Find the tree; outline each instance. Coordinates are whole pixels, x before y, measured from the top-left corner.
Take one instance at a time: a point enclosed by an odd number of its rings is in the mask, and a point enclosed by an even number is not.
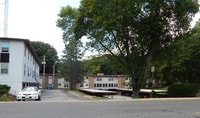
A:
[[[160,69],[161,73],[161,75],[165,78],[163,78],[168,84],[169,86],[173,82],[177,82],[188,83],[200,83],[200,73],[199,69],[200,63],[200,40],[199,41],[200,35],[200,24],[198,23],[195,28],[194,28],[189,32],[181,37],[180,36],[180,40],[176,41],[173,45],[170,45],[169,50],[170,48],[171,52],[170,54],[169,52],[165,59],[165,62],[162,62],[161,65],[162,65]],[[169,78],[173,78],[171,79],[170,79],[172,82],[171,82],[169,81]]]
[[[98,56],[100,57],[95,57],[95,56],[90,59],[88,59],[84,61],[85,69],[86,73],[88,74],[92,74],[103,73],[107,75],[113,75],[125,73],[122,65],[120,65],[112,55],[104,54],[106,55]]]
[[[57,21],[57,26],[61,28],[63,31],[63,38],[65,45],[64,55],[62,61],[63,64],[61,68],[62,72],[60,73],[66,75],[66,81],[67,79],[70,83],[70,89],[74,90],[76,87],[77,83],[80,83],[83,79],[83,65],[81,61],[79,61],[82,57],[82,51],[81,49],[82,45],[81,41],[76,39],[72,29],[74,24],[74,20],[77,14],[77,10],[69,6],[67,6],[62,8],[59,14],[59,18]]]
[[[189,28],[189,24],[193,15],[198,11],[198,6],[197,1],[191,0],[175,0],[171,1],[155,0],[110,0],[106,1],[100,0],[82,0],[79,10],[78,9],[79,13],[76,18],[75,23],[72,28],[78,39],[85,35],[91,40],[90,46],[91,46],[102,52],[108,52],[118,59],[121,64],[124,65],[132,79],[133,96],[138,97],[140,86],[143,81],[153,57],[158,50],[163,47],[169,45],[181,34],[186,32]]]
[[[44,59],[44,54],[46,58],[45,59],[46,63],[45,68],[45,72],[48,73],[52,73],[53,71],[53,66],[54,62],[58,60],[57,53],[56,49],[50,45],[49,44],[38,41],[32,41],[31,43],[33,47],[41,62],[41,64]],[[40,67],[40,73],[43,73],[43,65],[41,69]]]

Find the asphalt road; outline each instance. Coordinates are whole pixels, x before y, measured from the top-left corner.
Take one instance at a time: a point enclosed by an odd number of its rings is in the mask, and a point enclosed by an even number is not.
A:
[[[42,90],[42,101],[58,101],[56,102],[61,101],[67,101],[65,100],[70,101],[68,100],[73,101],[79,101],[85,99],[81,97],[76,95],[72,92],[71,91],[59,90]]]
[[[92,100],[88,101],[89,100],[83,101],[84,100],[78,101],[73,101],[75,102],[69,101],[34,101],[12,102],[8,102],[0,103],[0,118],[200,118],[200,100],[199,99],[195,100],[144,100],[110,101],[96,101]]]

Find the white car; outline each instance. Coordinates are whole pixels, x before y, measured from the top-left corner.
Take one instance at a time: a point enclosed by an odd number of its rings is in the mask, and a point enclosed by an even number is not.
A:
[[[27,87],[23,89],[22,89],[16,97],[17,102],[18,101],[23,100],[28,100],[26,99],[31,100],[41,100],[41,90],[40,90],[36,87]]]

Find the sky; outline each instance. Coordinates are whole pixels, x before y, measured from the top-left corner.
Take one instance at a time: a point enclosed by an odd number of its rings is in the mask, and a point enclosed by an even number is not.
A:
[[[62,37],[62,33],[61,29],[56,26],[56,22],[59,17],[58,18],[59,11],[62,9],[60,8],[69,5],[78,8],[80,4],[80,0],[9,0],[8,25],[8,37],[15,38],[19,38],[28,39],[31,41],[41,41],[45,43],[47,43],[54,47],[57,51],[58,52],[58,56],[61,56],[64,49],[64,45]],[[3,4],[4,0],[0,0],[0,36],[3,36],[3,26],[4,18],[3,13],[4,15],[4,8]]]
[[[61,29],[56,26],[56,22],[58,18],[58,15],[61,8],[68,5],[78,8],[81,0],[9,0],[8,25],[8,37],[15,38],[21,38],[28,39],[31,41],[41,41],[45,43],[47,43],[54,47],[57,50],[59,58],[62,54],[63,49],[64,51],[64,45],[62,37],[62,33]],[[3,36],[3,31],[4,15],[3,17],[4,12],[4,8],[3,4],[4,0],[0,0],[0,36]],[[200,13],[197,13],[192,24],[194,27],[194,22],[196,22],[200,17]]]

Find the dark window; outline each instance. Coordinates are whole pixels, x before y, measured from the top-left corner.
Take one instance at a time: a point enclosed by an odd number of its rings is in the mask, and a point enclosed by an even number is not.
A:
[[[1,53],[0,58],[0,62],[9,62],[9,53]]]

